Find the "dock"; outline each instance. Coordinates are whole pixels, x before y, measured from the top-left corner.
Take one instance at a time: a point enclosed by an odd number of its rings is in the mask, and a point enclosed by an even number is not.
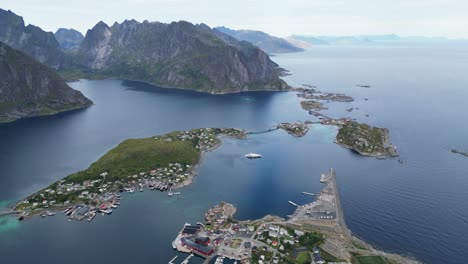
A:
[[[287,201],[292,205],[297,207],[301,207],[299,205],[291,201]]]
[[[18,214],[21,212],[15,211],[3,211],[5,212],[0,212],[0,217],[3,216]]]
[[[168,264],[174,264],[174,262],[172,262],[176,259],[177,259],[178,256],[177,255],[169,261]]]
[[[316,196],[316,194],[311,193],[307,192],[303,192],[301,193],[305,195]]]
[[[183,259],[185,260],[180,263],[182,264],[188,264],[190,259],[194,256],[194,254],[190,254],[186,259]]]

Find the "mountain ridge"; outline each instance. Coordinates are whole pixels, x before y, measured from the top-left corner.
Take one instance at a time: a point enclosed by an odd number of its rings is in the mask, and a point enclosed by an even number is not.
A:
[[[142,81],[163,87],[189,89],[212,93],[226,93],[246,91],[267,90],[280,91],[289,89],[288,85],[279,77],[283,70],[275,63],[263,51],[249,43],[236,40],[203,24],[195,25],[185,21],[181,21],[169,23],[151,22],[145,21],[141,23],[134,20],[126,20],[121,23],[115,23],[111,26],[101,21],[88,31],[77,52],[76,59],[84,69],[78,69],[77,77],[82,76],[88,73],[92,76],[105,77],[113,77],[125,79]]]
[[[57,113],[86,107],[91,105],[93,102],[86,98],[81,92],[74,90],[67,85],[55,71],[37,61],[33,58],[0,42],[0,76],[3,76],[0,80],[0,123],[5,122],[10,122],[20,118],[53,114]]]
[[[215,27],[215,29],[226,34],[231,36],[239,40],[247,41],[258,47],[269,54],[274,53],[285,53],[300,52],[304,51],[304,49],[293,44],[285,39],[277,37],[272,36],[264,32],[255,30],[235,30],[222,26],[220,27]]]

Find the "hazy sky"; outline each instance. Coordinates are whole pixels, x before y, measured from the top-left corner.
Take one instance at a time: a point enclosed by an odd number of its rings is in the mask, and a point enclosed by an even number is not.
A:
[[[84,33],[101,20],[109,24],[133,18],[139,21],[144,20],[166,22],[185,20],[195,23],[205,23],[212,27],[222,25],[236,29],[257,29],[279,36],[287,36],[291,34],[327,35],[387,34],[436,36],[459,37],[468,37],[468,0],[302,0],[262,0],[258,1],[248,0],[87,0],[1,0],[0,8],[9,9],[24,17],[26,23],[34,24],[48,31],[55,31],[58,27],[74,28]]]

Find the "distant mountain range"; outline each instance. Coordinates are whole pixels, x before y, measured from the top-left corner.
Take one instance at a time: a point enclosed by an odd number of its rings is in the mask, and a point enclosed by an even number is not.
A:
[[[261,31],[249,30],[235,30],[224,27],[216,27],[215,29],[231,36],[239,40],[243,41],[247,41],[253,44],[268,53],[283,53],[298,52],[305,51],[301,48],[289,42],[285,39],[272,36],[266,33]]]
[[[404,37],[393,34],[389,34],[385,35],[369,35],[347,36],[320,36],[298,35],[292,35],[286,39],[292,43],[298,42],[299,43],[306,43],[310,45],[308,48],[315,45],[363,45],[386,44],[410,44],[433,43],[441,43],[445,42],[449,43],[459,42],[468,43],[468,40],[458,39],[449,39],[441,37],[428,37],[412,36]]]
[[[81,92],[74,90],[67,85],[55,71],[37,61],[31,57],[0,42],[0,122],[7,122],[26,117],[52,114],[64,111],[81,108],[91,105],[93,103],[82,95]]]
[[[57,31],[54,35],[59,44],[61,49],[66,50],[74,50],[78,49],[81,43],[84,39],[84,36],[79,31],[72,29],[59,28]]]

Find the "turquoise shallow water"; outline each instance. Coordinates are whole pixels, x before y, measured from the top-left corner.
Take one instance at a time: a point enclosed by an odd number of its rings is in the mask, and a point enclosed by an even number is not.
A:
[[[318,182],[319,174],[331,167],[335,167],[347,224],[356,235],[385,250],[413,256],[427,263],[463,263],[468,257],[468,206],[468,159],[450,152],[453,145],[468,151],[468,114],[466,100],[468,93],[468,50],[464,47],[321,47],[305,53],[277,55],[274,59],[294,74],[285,78],[292,84],[310,83],[325,91],[340,91],[357,98],[353,103],[329,103],[325,114],[334,117],[349,116],[371,124],[390,128],[392,140],[407,163],[402,165],[394,160],[380,160],[359,156],[332,143],[336,129],[315,125],[304,138],[295,138],[280,130],[269,133],[253,135],[246,140],[226,139],[224,144],[214,152],[208,153],[193,184],[183,189],[179,197],[172,199],[159,192],[142,192],[126,198],[111,217],[98,217],[91,223],[68,222],[61,214],[50,218],[36,218],[19,223],[1,218],[0,253],[6,263],[30,263],[34,261],[53,263],[106,263],[110,262],[159,263],[168,261],[176,254],[169,243],[184,223],[201,221],[205,209],[221,201],[233,202],[238,208],[237,218],[252,219],[271,213],[285,216],[293,211],[287,200],[305,203],[311,198],[300,195],[301,191],[315,192],[322,187]],[[34,118],[0,126],[0,201],[15,201],[71,173],[84,168],[125,138],[141,137],[198,127],[237,127],[253,130],[264,130],[280,122],[306,120],[312,118],[298,106],[300,101],[294,93],[274,93],[264,92],[217,96],[184,91],[162,89],[134,82],[123,84],[117,80],[83,81],[70,84],[96,102],[91,108],[49,117]],[[253,161],[244,159],[243,154],[253,151],[263,154],[263,159]],[[372,84],[372,89],[355,87],[359,83]],[[351,107],[360,108],[350,113],[344,110]]]

